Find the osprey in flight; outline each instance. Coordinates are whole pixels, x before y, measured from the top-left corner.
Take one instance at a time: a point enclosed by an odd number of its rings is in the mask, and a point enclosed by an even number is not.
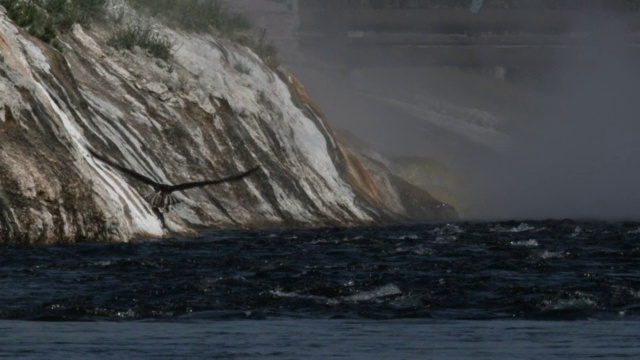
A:
[[[154,192],[144,196],[150,203],[153,209],[160,212],[168,211],[171,207],[179,202],[176,198],[172,196],[172,192],[222,183],[240,180],[253,173],[259,169],[259,165],[249,170],[239,174],[219,179],[184,183],[175,185],[163,184],[155,181],[130,169],[124,167],[114,162],[90,149],[88,150],[92,156],[126,174],[154,188]]]

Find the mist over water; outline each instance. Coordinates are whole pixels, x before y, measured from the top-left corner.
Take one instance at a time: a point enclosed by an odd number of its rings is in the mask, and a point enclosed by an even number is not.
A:
[[[638,138],[640,127],[640,70],[636,58],[632,57],[628,32],[618,23],[609,19],[601,19],[580,30],[588,30],[593,36],[590,44],[558,57],[555,68],[549,69],[551,76],[549,91],[552,99],[542,111],[542,117],[534,124],[527,124],[527,130],[514,135],[514,141],[506,153],[488,161],[480,161],[472,171],[476,175],[468,179],[478,202],[473,215],[482,218],[593,218],[606,219],[637,218],[640,214],[640,194],[636,185],[640,183],[640,145]]]
[[[536,69],[543,85],[533,90],[545,100],[530,113],[531,107],[524,102],[510,105],[506,99],[503,106],[520,107],[521,113],[504,121],[516,124],[507,135],[511,137],[509,147],[495,151],[451,134],[397,107],[389,106],[378,100],[358,97],[357,91],[362,90],[414,102],[420,94],[420,84],[433,80],[419,69],[381,69],[377,78],[366,78],[376,70],[355,70],[351,76],[351,87],[356,93],[344,98],[338,93],[320,91],[319,98],[340,99],[328,112],[336,127],[348,129],[371,141],[376,148],[390,155],[417,155],[438,159],[457,172],[464,182],[466,191],[470,196],[471,207],[461,212],[465,218],[485,220],[500,219],[589,218],[606,219],[632,219],[640,217],[640,196],[636,184],[640,184],[640,145],[637,138],[640,133],[640,72],[627,32],[614,21],[602,19],[577,29],[592,33],[588,43],[569,51],[559,51],[552,67]],[[475,98],[462,98],[469,94],[461,94],[459,101],[473,103]],[[427,96],[439,96],[437,90],[423,94]],[[414,73],[415,79],[409,80],[408,72]]]
[[[348,131],[389,157],[415,156],[433,159],[446,165],[464,184],[459,191],[469,206],[459,211],[466,220],[575,218],[618,219],[637,219],[640,215],[640,193],[636,190],[640,181],[640,145],[638,138],[640,127],[640,46],[630,47],[633,42],[626,13],[601,14],[574,23],[572,35],[586,35],[586,44],[569,49],[559,49],[550,65],[531,69],[524,67],[513,69],[506,65],[506,80],[502,83],[495,76],[492,65],[482,70],[447,67],[403,65],[373,68],[345,62],[338,48],[330,53],[320,44],[307,44],[299,49],[284,40],[280,45],[284,62],[302,81],[323,110],[333,128]],[[477,124],[501,136],[486,137],[484,133],[472,133]],[[388,47],[380,46],[378,55],[384,57]],[[498,141],[502,136],[509,139],[506,146]],[[520,71],[526,73],[524,81],[519,75]],[[541,18],[541,27],[547,26]]]

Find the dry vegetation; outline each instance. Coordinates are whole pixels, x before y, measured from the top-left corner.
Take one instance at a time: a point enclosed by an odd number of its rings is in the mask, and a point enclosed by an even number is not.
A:
[[[279,63],[276,48],[266,38],[264,32],[256,39],[250,35],[251,24],[246,18],[239,14],[232,13],[217,0],[128,0],[129,5],[138,10],[153,16],[171,26],[194,32],[209,33],[236,41],[251,48],[269,65],[275,68]],[[77,23],[89,27],[93,21],[97,20],[118,22],[118,18],[104,16],[106,0],[0,0],[0,4],[6,8],[9,16],[20,26],[28,30],[31,34],[62,51],[58,37]],[[171,42],[165,35],[147,26],[137,24],[121,27],[112,34],[108,44],[117,48],[132,49],[135,45],[143,48],[152,56],[168,60],[171,54]]]

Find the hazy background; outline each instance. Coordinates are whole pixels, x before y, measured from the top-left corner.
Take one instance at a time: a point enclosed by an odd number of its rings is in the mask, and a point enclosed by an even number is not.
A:
[[[523,131],[513,133],[514,141],[508,151],[489,163],[489,172],[475,171],[480,181],[474,194],[481,199],[484,215],[503,217],[561,217],[636,218],[640,215],[640,156],[640,145],[638,137],[640,133],[640,63],[629,46],[630,40],[623,27],[612,18],[604,16],[589,24],[576,24],[576,28],[594,33],[591,45],[559,57],[554,67],[548,69],[549,83],[545,89],[551,97],[539,115],[522,126]]]
[[[296,46],[296,19],[290,15],[282,16],[287,10],[285,5],[263,0],[235,0],[232,6],[250,15],[258,27],[264,27],[280,49],[284,64],[300,78],[334,127],[355,135],[389,157],[422,157],[442,163],[456,179],[449,190],[457,192],[457,205],[466,219],[563,218],[636,219],[640,217],[640,173],[638,136],[640,132],[640,58],[633,54],[628,31],[611,15],[603,15],[586,23],[575,23],[575,31],[593,33],[589,45],[570,52],[560,52],[552,65],[521,76],[503,72],[498,68],[474,70],[440,67],[345,68],[304,54]]]

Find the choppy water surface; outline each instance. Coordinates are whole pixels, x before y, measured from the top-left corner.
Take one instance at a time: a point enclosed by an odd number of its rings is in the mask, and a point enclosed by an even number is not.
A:
[[[392,341],[414,350],[403,352],[408,357],[429,349],[430,355],[454,356],[441,349],[479,349],[516,335],[508,342],[530,350],[537,338],[541,344],[558,340],[565,326],[591,340],[576,344],[576,352],[556,352],[559,357],[571,355],[584,358],[587,354],[627,357],[639,356],[640,304],[640,223],[561,222],[532,222],[439,224],[372,229],[334,229],[252,232],[215,232],[198,239],[180,239],[121,244],[84,244],[69,246],[4,246],[0,252],[0,319],[0,355],[30,354],[20,334],[41,334],[40,340],[60,336],[59,327],[70,327],[86,338],[96,329],[114,328],[115,334],[137,333],[141,340],[166,332],[177,344],[184,334],[199,334],[213,342],[221,338],[221,329],[229,329],[228,339],[244,339],[249,344],[258,337],[241,329],[262,332],[270,344],[279,337],[309,335],[310,349],[338,349],[339,339],[327,337],[350,325],[354,332],[342,333],[344,342],[351,335],[370,345],[361,348],[370,350]],[[259,350],[241,345],[245,356],[303,356],[280,347]],[[499,358],[500,353],[478,350],[472,358]],[[55,323],[11,321],[5,320],[47,320]],[[605,339],[609,347],[598,347],[598,339]],[[98,337],[109,342],[108,331]],[[148,349],[161,349],[159,341]],[[522,342],[529,332],[531,342]],[[490,341],[484,336],[494,331]],[[389,358],[400,356],[389,351]]]

